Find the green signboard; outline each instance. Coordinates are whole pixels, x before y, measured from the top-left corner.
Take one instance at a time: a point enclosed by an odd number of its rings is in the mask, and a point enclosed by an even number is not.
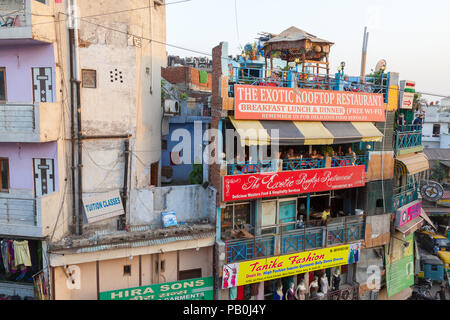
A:
[[[200,278],[152,285],[125,289],[103,292],[100,293],[100,300],[213,300],[213,277],[206,277],[204,278]]]
[[[414,234],[411,234],[402,241],[391,237],[391,243],[386,245],[385,255],[386,267],[386,282],[388,297],[390,297],[415,284],[414,283]]]

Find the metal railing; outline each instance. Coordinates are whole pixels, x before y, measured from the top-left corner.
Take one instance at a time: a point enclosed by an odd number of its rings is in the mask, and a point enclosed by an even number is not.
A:
[[[293,70],[288,70],[264,68],[233,67],[229,69],[229,82],[237,84],[242,84],[277,87],[295,87],[307,89],[334,90],[355,92],[378,93],[386,93],[387,75],[380,75],[379,77],[369,76],[365,77],[362,84],[359,77],[351,77],[357,79],[357,81],[346,80],[342,74],[336,77],[325,74],[316,73],[300,72]],[[230,95],[234,96],[233,88],[230,88]]]
[[[364,239],[364,230],[365,220],[364,216],[351,216],[347,217],[330,219],[328,225],[317,227],[307,227],[286,231],[282,230],[290,225],[295,225],[295,222],[286,223],[278,225],[281,233],[256,236],[251,239],[237,239],[225,241],[225,251],[226,255],[225,259],[226,263],[232,263],[242,261],[287,254],[314,250],[336,245],[344,244]],[[279,243],[279,252],[275,252],[275,243]],[[268,226],[266,229],[276,228],[278,226]]]
[[[395,150],[397,151],[401,149],[414,148],[412,147],[422,146],[422,125],[406,125],[404,126],[398,126],[395,135]]]
[[[247,162],[232,164],[227,164],[227,175],[233,175],[250,174],[268,172],[278,172],[278,161],[258,161],[256,162]],[[315,169],[326,168],[326,159],[312,158],[302,158],[300,159],[286,159],[282,160],[282,171],[295,171]],[[335,157],[331,157],[331,167],[341,167],[365,165],[367,173],[368,168],[369,156],[367,155],[356,155],[358,156]]]
[[[411,183],[404,186],[396,188],[394,188],[393,193],[393,200],[392,209],[394,213],[398,208],[399,208],[411,202],[418,200],[418,185],[414,183]]]
[[[24,132],[33,133],[36,128],[36,106],[33,104],[5,103],[0,103],[0,132]]]
[[[356,282],[351,283],[353,284],[342,285],[344,288],[338,290],[328,291],[327,294],[326,294],[322,296],[318,295],[314,297],[309,297],[309,294],[307,300],[359,300],[359,292],[360,284]]]
[[[37,214],[36,199],[5,198],[0,198],[0,224],[24,225],[33,226],[37,226]]]
[[[232,240],[226,241],[225,251],[226,255],[225,259],[227,263],[232,263],[240,261],[256,259],[259,258],[270,257],[275,255],[275,235],[265,235],[263,236],[257,236],[251,239],[243,239]]]

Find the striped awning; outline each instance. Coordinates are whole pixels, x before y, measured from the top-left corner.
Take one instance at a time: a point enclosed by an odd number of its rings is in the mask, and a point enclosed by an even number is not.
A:
[[[237,120],[232,117],[229,117],[240,137],[242,145],[263,145],[271,143],[270,135],[273,129],[277,129],[279,134],[279,145],[321,145],[342,144],[360,142],[369,142],[374,141],[378,142],[382,140],[383,134],[377,129],[373,123],[367,122],[310,122],[300,121],[252,120]]]
[[[402,155],[395,158],[395,170],[398,175],[404,175],[409,174],[411,175],[428,170],[430,168],[428,159],[424,153],[417,153],[413,154]]]

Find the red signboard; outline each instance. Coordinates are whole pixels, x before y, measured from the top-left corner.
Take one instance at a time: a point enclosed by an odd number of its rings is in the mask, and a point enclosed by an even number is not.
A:
[[[341,167],[296,171],[287,171],[267,173],[226,176],[223,177],[223,202],[245,200],[259,198],[273,197],[314,192],[360,187],[365,185],[365,166],[351,166],[347,167]]]
[[[243,85],[235,85],[235,119],[242,120],[280,120],[303,121],[342,121],[365,122],[385,122],[385,117],[383,94],[325,90],[315,90]]]

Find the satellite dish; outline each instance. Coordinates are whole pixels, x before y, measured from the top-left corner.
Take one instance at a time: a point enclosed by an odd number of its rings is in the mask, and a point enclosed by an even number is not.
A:
[[[382,59],[383,60],[380,60],[377,64],[375,68],[375,72],[379,72],[381,70],[385,70],[386,68],[386,64],[387,66],[386,60]]]

